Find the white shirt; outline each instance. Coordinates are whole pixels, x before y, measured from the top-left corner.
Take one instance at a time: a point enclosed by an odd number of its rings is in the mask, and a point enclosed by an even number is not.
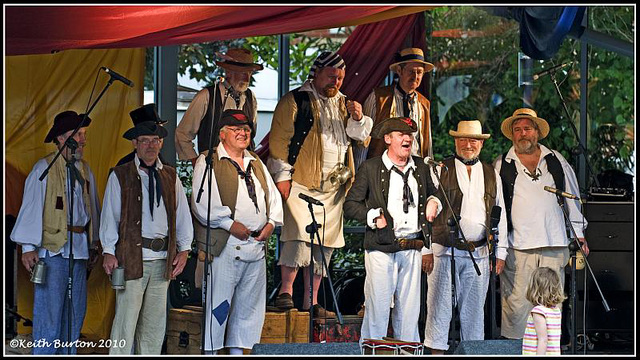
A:
[[[33,251],[37,249],[39,258],[44,258],[48,252],[49,257],[61,254],[65,258],[69,257],[70,239],[69,235],[73,235],[73,253],[74,259],[89,259],[89,252],[86,233],[81,234],[68,232],[68,240],[59,252],[53,252],[41,247],[43,227],[43,213],[48,175],[40,182],[39,178],[49,164],[44,158],[36,162],[25,183],[22,204],[15,224],[10,236],[11,240],[21,245],[23,253]],[[84,226],[90,221],[90,215],[86,211],[82,194],[83,190],[80,184],[77,180],[74,187],[73,226]],[[87,167],[85,173],[86,181],[89,181],[89,195],[94,201],[95,206],[99,206],[99,203],[95,186],[96,183],[92,171]],[[68,181],[65,181],[65,193],[67,197],[67,207],[71,204],[67,185]],[[61,156],[55,161],[66,161]],[[80,162],[75,162],[76,167],[80,169]],[[100,219],[95,219],[95,227],[99,223]],[[68,207],[68,218],[72,209]],[[96,208],[95,214],[99,214]]]
[[[349,144],[349,138],[359,141],[364,141],[369,135],[373,126],[373,121],[370,117],[363,114],[363,118],[357,121],[350,117],[347,121],[347,125],[345,130],[342,116],[340,113],[340,103],[345,95],[339,92],[335,97],[328,98],[318,93],[311,81],[308,80],[301,86],[300,91],[306,91],[310,93],[310,99],[317,102],[320,115],[320,123],[321,137],[323,149],[323,178],[326,177],[328,170],[332,169],[336,164],[344,162],[344,158]],[[291,169],[294,167],[280,159],[269,157],[267,165],[276,182],[291,180]]]
[[[266,210],[265,193],[254,171],[251,175],[254,182],[258,208],[258,212],[248,193],[248,189],[244,179],[238,175],[238,187],[235,214],[232,219],[230,207],[222,205],[214,170],[210,171],[212,184],[210,218],[209,224],[210,228],[221,228],[228,231],[235,220],[242,224],[250,231],[260,231],[268,222],[275,226],[282,225],[283,219],[283,208],[281,196],[277,189],[264,164],[245,150],[243,156],[243,170],[246,171],[251,160],[258,166],[261,166],[266,176],[269,198],[269,214]],[[192,194],[191,203],[194,215],[200,223],[206,226],[207,222],[207,211],[209,194],[208,189],[208,183],[209,179],[205,179],[202,196],[200,202],[196,202],[199,188],[205,173],[206,162],[203,154],[197,158],[193,173],[193,184],[194,190]],[[241,240],[231,234],[226,245],[241,246],[237,254],[243,261],[254,261],[264,257],[264,242],[260,242],[251,237],[246,240]],[[231,158],[221,142],[217,148],[218,159]]]
[[[121,186],[115,173],[113,171],[109,176],[104,197],[102,220],[100,224],[100,237],[104,253],[114,255],[116,244],[119,238],[119,225],[121,217]],[[149,175],[140,168],[140,161],[136,153],[134,161],[142,186],[142,222],[141,227],[142,237],[149,238],[163,238],[169,235],[167,212],[162,197],[158,205],[156,200],[152,219],[149,208]],[[176,213],[176,240],[179,252],[191,249],[191,245],[193,238],[193,225],[185,193],[179,177],[176,176],[175,190],[177,206]],[[167,258],[167,251],[155,251],[142,247],[142,256],[144,261]],[[156,159],[156,169],[161,170],[163,165],[159,159]],[[162,184],[162,186],[169,186],[169,184]]]
[[[388,155],[388,149],[382,155],[382,161],[387,170],[390,170],[389,187],[387,210],[394,222],[394,233],[397,239],[421,231],[418,213],[418,204],[419,200],[418,183],[413,173],[408,178],[408,185],[413,195],[414,203],[409,205],[408,213],[404,213],[403,206],[403,196],[404,182],[401,175],[391,170],[394,165]],[[377,228],[374,219],[382,213],[381,207],[374,209],[370,209],[367,214],[367,225],[373,229]],[[410,169],[415,172],[416,166],[411,156],[402,171],[404,175]],[[439,199],[432,195],[427,200],[427,202],[433,200],[438,203],[438,214],[442,207]]]
[[[509,246],[515,249],[522,250],[546,247],[566,247],[569,243],[566,232],[565,221],[562,210],[558,204],[556,195],[544,190],[544,186],[557,187],[547,167],[547,161],[543,158],[552,151],[543,145],[539,145],[541,150],[540,158],[537,168],[542,174],[537,182],[524,173],[525,167],[518,158],[512,145],[506,156],[506,161],[515,161],[517,174],[515,182],[511,216],[514,230],[508,236]],[[587,222],[580,210],[580,203],[576,200],[565,199],[567,204],[566,208],[573,227],[578,237],[583,237]],[[554,152],[563,167],[565,182],[565,191],[574,194],[580,193],[575,173],[564,157],[558,152]],[[502,156],[496,159],[494,166],[499,173],[502,163]]]
[[[456,158],[454,161],[457,180],[458,185],[463,195],[460,213],[460,227],[467,241],[478,241],[486,238],[485,218],[487,209],[484,200],[485,189],[484,184],[484,173],[482,164],[479,161],[471,166],[471,176],[468,175],[467,166]],[[506,211],[504,208],[502,185],[500,177],[497,171],[493,170],[496,176],[496,205],[502,208],[500,215],[500,221],[498,225],[498,240],[496,256],[498,259],[505,260],[507,255],[507,228]],[[433,253],[437,256],[447,255],[451,255],[451,248],[443,246],[433,242],[432,247],[423,253]],[[476,249],[472,254],[474,258],[481,258],[488,257],[489,253],[489,246],[483,246]],[[456,249],[453,253],[457,256],[469,257],[469,252]],[[434,183],[438,188],[440,185],[432,169],[431,174]],[[437,167],[438,174],[441,174],[441,168]]]
[[[410,114],[404,114],[403,95],[394,82],[394,95],[392,100],[390,117],[409,117],[417,123],[417,131],[413,133],[415,141],[412,144],[412,155],[420,156],[419,150],[421,141],[420,141],[422,125],[423,111],[422,107],[417,99],[417,94],[414,95],[414,102],[409,102],[410,110]],[[374,89],[370,94],[365,101],[363,108],[364,113],[375,119],[377,116],[377,100]],[[430,140],[426,143],[430,143]]]

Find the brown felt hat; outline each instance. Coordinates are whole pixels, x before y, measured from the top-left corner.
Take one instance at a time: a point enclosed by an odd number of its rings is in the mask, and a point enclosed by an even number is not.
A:
[[[407,134],[413,134],[417,129],[417,124],[411,119],[407,117],[392,117],[394,118],[389,118],[382,121],[373,127],[370,136],[373,138],[377,138],[381,139],[387,134],[394,131],[398,131]]]
[[[222,61],[216,61],[216,64],[221,67],[228,70],[241,72],[246,71],[258,71],[263,69],[263,66],[254,62],[254,58],[252,53],[250,50],[242,48],[230,48],[225,55],[217,51],[216,54]]]

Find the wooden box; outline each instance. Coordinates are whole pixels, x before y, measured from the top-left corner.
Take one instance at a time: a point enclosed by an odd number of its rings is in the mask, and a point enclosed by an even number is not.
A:
[[[325,341],[328,342],[358,342],[360,338],[360,334],[363,318],[357,315],[343,315],[343,324],[338,323],[338,318],[332,318],[328,319],[318,318],[314,318],[314,325],[313,342],[319,342]]]
[[[260,343],[302,343],[309,342],[309,312],[301,312],[294,308],[285,312],[266,312]]]

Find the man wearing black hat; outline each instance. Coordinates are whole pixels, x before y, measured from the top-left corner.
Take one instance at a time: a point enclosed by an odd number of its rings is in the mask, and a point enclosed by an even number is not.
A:
[[[181,273],[184,268],[193,237],[193,227],[185,192],[174,168],[162,163],[158,157],[167,130],[153,121],[144,121],[124,133],[123,137],[131,141],[136,151],[134,160],[114,168],[109,177],[104,197],[103,214],[100,231],[104,259],[102,265],[109,276],[116,267],[124,267],[125,289],[116,291],[116,310],[110,338],[119,345],[122,339],[125,346],[110,348],[110,354],[131,354],[135,336],[136,344],[135,354],[160,354],[165,333],[167,292],[169,281]]]
[[[242,110],[249,119],[252,129],[250,150],[253,148],[253,140],[257,126],[257,102],[254,94],[249,88],[251,76],[256,71],[262,70],[263,66],[254,62],[254,56],[250,50],[241,48],[231,48],[225,54],[215,53],[221,59],[215,63],[225,70],[226,78],[211,86],[205,88],[197,93],[177,127],[175,133],[175,145],[179,160],[190,160],[194,165],[198,155],[192,141],[197,137],[197,152],[202,153],[208,150],[210,138],[214,149],[219,142],[217,131],[221,128],[217,122],[222,112],[227,109],[233,109]]]
[[[388,118],[372,128],[371,137],[382,138],[387,146],[387,150],[381,156],[366,160],[358,170],[354,183],[346,198],[344,205],[345,216],[367,224],[364,241],[365,257],[365,309],[360,339],[381,339],[386,336],[391,306],[394,338],[412,342],[419,341],[418,322],[420,307],[420,299],[421,255],[427,236],[427,221],[432,222],[442,208],[427,167],[420,157],[410,156],[416,124],[409,118]]]
[[[47,269],[43,284],[34,284],[33,331],[33,341],[42,341],[41,345],[33,348],[33,355],[54,354],[67,354],[68,347],[54,347],[54,341],[78,341],[86,312],[87,292],[86,280],[87,260],[90,259],[89,268],[95,257],[95,251],[98,245],[98,231],[100,219],[99,206],[94,176],[87,162],[82,159],[86,141],[86,128],[91,123],[91,119],[73,111],[64,111],[56,116],[53,125],[45,139],[45,143],[53,142],[59,150],[79,124],[83,123],[72,139],[78,144],[74,153],[66,146],[61,157],[56,160],[43,181],[38,180],[58,152],[53,152],[37,162],[26,179],[21,209],[10,237],[12,241],[22,245],[22,263],[30,272],[38,261],[44,262]],[[73,306],[70,308],[66,300],[66,292],[69,275],[69,258],[72,251],[74,259],[72,293]],[[75,181],[72,199],[68,191],[69,171],[66,165],[69,159],[74,163],[72,169]],[[71,337],[68,337],[67,311],[72,311]],[[68,218],[73,209],[73,222]],[[70,249],[70,237],[74,245]],[[74,346],[71,352],[77,353]]]
[[[206,227],[209,212],[210,240],[208,253],[212,259],[207,283],[206,302],[209,307],[205,312],[205,351],[216,352],[223,347],[229,348],[230,355],[242,355],[242,349],[250,349],[260,341],[266,306],[266,273],[265,260],[266,244],[275,226],[282,224],[283,213],[281,197],[266,167],[255,153],[247,150],[250,143],[251,128],[248,118],[241,110],[224,110],[220,120],[219,144],[212,155],[212,168],[209,172],[212,185],[211,194],[205,182],[200,203],[196,201],[197,196],[195,190],[192,196],[192,207],[195,217],[196,238],[201,252],[206,246]],[[198,187],[205,175],[205,155],[201,154],[197,159],[193,177],[193,185]],[[209,209],[209,194],[211,205]]]
[[[430,101],[417,91],[424,75],[433,69],[434,65],[426,61],[423,52],[420,48],[406,48],[396,54],[395,62],[389,66],[390,70],[398,75],[398,81],[392,85],[375,88],[365,101],[363,109],[364,113],[371,116],[374,121],[374,125],[390,117],[409,117],[417,123],[417,129],[414,133],[415,140],[412,146],[412,154],[423,157],[429,156],[433,158],[430,119]],[[379,156],[385,151],[385,145],[382,139],[371,138],[368,147],[367,158]]]
[[[147,121],[152,121],[159,125],[163,125],[168,121],[162,120],[157,113],[156,105],[154,103],[150,103],[142,106],[130,112],[130,116],[132,120],[134,126],[142,122]],[[133,160],[135,156],[136,151],[135,148],[132,152],[120,159],[116,165],[117,166],[124,164]],[[159,154],[159,158],[161,162],[166,163],[162,158],[161,154]]]

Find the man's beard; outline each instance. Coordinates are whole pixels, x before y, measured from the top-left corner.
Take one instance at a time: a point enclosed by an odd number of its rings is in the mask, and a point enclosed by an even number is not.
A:
[[[323,89],[323,95],[330,98],[331,97],[333,97],[337,95],[339,90],[337,87],[326,87],[324,88]]]
[[[529,154],[533,153],[536,149],[537,147],[537,143],[531,140],[527,139],[522,139],[514,143],[514,148],[515,146],[516,153]]]

